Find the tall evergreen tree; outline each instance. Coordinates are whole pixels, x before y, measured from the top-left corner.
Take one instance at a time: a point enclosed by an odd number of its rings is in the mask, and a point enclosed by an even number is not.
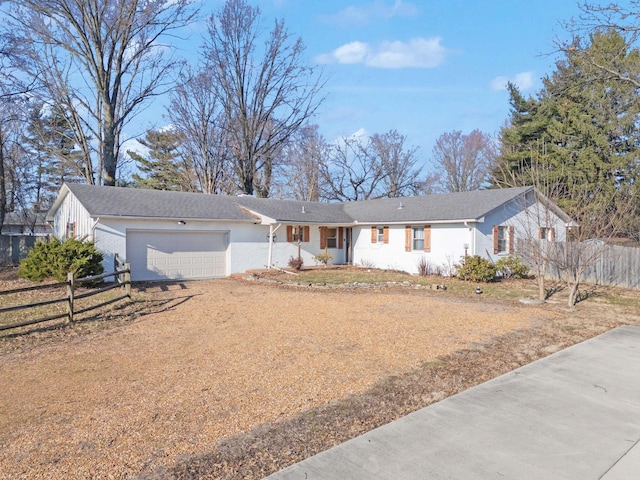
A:
[[[149,130],[143,138],[137,141],[149,150],[146,156],[129,150],[128,154],[136,163],[142,175],[134,174],[133,178],[138,187],[151,189],[181,191],[188,190],[185,186],[185,170],[178,160],[179,156],[180,136],[176,132]]]
[[[54,108],[50,111],[44,107],[42,103],[37,103],[30,108],[26,130],[23,140],[26,148],[33,159],[35,178],[37,191],[34,200],[43,208],[53,202],[61,185],[65,182],[81,183],[87,180],[84,174],[83,152],[75,144],[75,135],[70,126],[61,107]]]
[[[576,38],[573,48],[566,50],[566,57],[556,62],[556,69],[550,76],[543,79],[543,88],[535,98],[524,98],[514,86],[510,86],[512,112],[509,125],[501,131],[501,155],[493,177],[493,183],[500,186],[509,185],[535,184],[553,191],[558,202],[569,214],[586,217],[590,211],[577,204],[587,198],[594,205],[606,204],[606,211],[615,212],[622,205],[628,210],[630,196],[637,199],[640,192],[637,181],[640,170],[638,159],[640,143],[639,117],[640,111],[639,93],[631,82],[622,82],[613,75],[604,75],[602,70],[594,65],[594,60],[600,64],[606,63],[637,78],[640,73],[640,52],[634,48],[618,33],[611,31],[595,31],[586,42]],[[630,211],[626,235],[638,237],[638,207]]]

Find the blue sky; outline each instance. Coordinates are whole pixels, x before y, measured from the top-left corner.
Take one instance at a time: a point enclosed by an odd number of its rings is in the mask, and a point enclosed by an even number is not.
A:
[[[541,86],[541,77],[551,73],[557,56],[554,52],[554,37],[567,37],[562,25],[580,13],[575,0],[250,0],[251,4],[259,6],[266,26],[270,27],[274,18],[283,18],[290,33],[301,37],[307,48],[308,62],[322,67],[328,79],[325,92],[327,97],[314,120],[328,141],[358,132],[381,133],[394,129],[406,136],[408,145],[419,146],[419,161],[428,163],[436,138],[443,133],[458,130],[467,133],[476,128],[486,133],[496,133],[509,115],[508,95],[504,87],[508,79],[515,82],[524,94],[534,94]],[[205,0],[205,12],[218,10],[224,2],[220,0]],[[195,34],[189,41],[194,54],[199,50],[200,40]]]

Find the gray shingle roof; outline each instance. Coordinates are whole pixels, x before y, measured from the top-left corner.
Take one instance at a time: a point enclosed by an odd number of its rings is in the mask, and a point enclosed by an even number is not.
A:
[[[495,209],[533,189],[529,187],[476,191],[470,192],[339,203],[325,203],[256,198],[249,196],[230,196],[112,187],[105,187],[77,184],[67,184],[69,189],[93,216],[218,220],[255,221],[254,212],[284,223],[321,223],[330,224],[456,221],[479,219]]]
[[[233,197],[183,192],[162,191],[158,190],[95,186],[80,184],[67,184],[68,188],[79,200],[92,216],[112,216],[151,218],[243,220],[256,220],[250,214],[242,210],[235,201]]]
[[[474,220],[480,218],[511,200],[531,190],[532,186],[515,188],[488,190],[482,190],[467,192],[396,198],[344,203],[344,209],[347,214],[360,223],[383,222],[407,222],[416,221],[421,222],[467,220]]]

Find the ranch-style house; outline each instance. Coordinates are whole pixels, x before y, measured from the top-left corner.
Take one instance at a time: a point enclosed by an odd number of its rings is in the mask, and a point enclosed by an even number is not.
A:
[[[290,258],[300,255],[306,265],[314,265],[314,255],[329,252],[332,264],[350,264],[417,273],[420,261],[447,274],[463,255],[477,255],[494,260],[513,252],[516,238],[540,238],[550,241],[563,241],[572,220],[532,186],[446,194],[337,203],[326,203],[139,189],[72,184],[64,184],[46,219],[53,224],[53,235],[61,240],[71,237],[91,239],[104,255],[105,271],[111,271],[115,254],[131,265],[132,280],[196,279],[223,277],[253,269],[287,266]]]

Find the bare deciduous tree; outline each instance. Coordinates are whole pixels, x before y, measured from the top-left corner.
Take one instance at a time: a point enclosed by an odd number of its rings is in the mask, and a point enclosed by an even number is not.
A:
[[[377,155],[384,174],[382,181],[382,189],[385,197],[398,197],[418,194],[420,187],[419,176],[422,168],[415,168],[417,147],[405,148],[406,137],[400,134],[395,129],[383,134],[373,134],[370,140],[373,152]]]
[[[304,201],[320,201],[320,166],[326,162],[329,148],[317,125],[304,125],[284,149],[279,175],[282,192],[286,197]]]
[[[369,142],[363,143],[362,139],[357,137],[350,137],[342,139],[332,146],[326,163],[320,165],[321,187],[321,197],[328,201],[354,201],[371,199],[383,196],[380,192],[379,188],[385,176],[384,170],[379,158],[371,151]]]
[[[218,13],[210,17],[208,24],[209,35],[204,47],[204,55],[213,78],[213,84],[226,116],[227,133],[232,145],[235,173],[239,188],[245,193],[267,196],[273,170],[273,161],[292,136],[315,112],[322,100],[320,93],[324,81],[311,68],[304,65],[304,46],[301,39],[294,40],[281,20],[276,20],[264,43],[264,49],[259,48],[263,30],[259,8],[250,6],[243,0],[228,0]],[[258,183],[258,173],[262,180]]]
[[[168,115],[175,130],[180,133],[182,141],[180,149],[183,155],[186,166],[185,170],[191,174],[191,190],[212,194],[231,194],[236,190],[234,178],[230,174],[231,164],[225,116],[218,101],[213,83],[213,77],[206,69],[194,73],[188,72],[182,76],[180,84],[171,93]]]
[[[483,186],[487,180],[491,166],[496,156],[496,149],[494,143],[489,135],[483,133],[478,130],[474,130],[466,136],[460,131],[447,132],[441,135],[436,141],[433,151],[433,155],[440,179],[438,183],[438,190],[445,192],[460,192],[477,190]]]
[[[179,62],[167,53],[167,48],[161,44],[162,38],[190,23],[196,12],[190,0],[15,0],[9,0],[13,7],[8,10],[11,19],[7,24],[7,32],[12,36],[12,44],[21,46],[16,65],[32,78],[37,79],[46,103],[60,106],[68,112],[69,125],[76,133],[76,140],[83,150],[86,164],[85,177],[88,182],[114,186],[116,180],[123,128],[135,115],[147,100],[165,89],[170,81],[168,75]],[[97,149],[92,145],[92,141],[97,142]],[[95,156],[97,167],[92,164]]]

